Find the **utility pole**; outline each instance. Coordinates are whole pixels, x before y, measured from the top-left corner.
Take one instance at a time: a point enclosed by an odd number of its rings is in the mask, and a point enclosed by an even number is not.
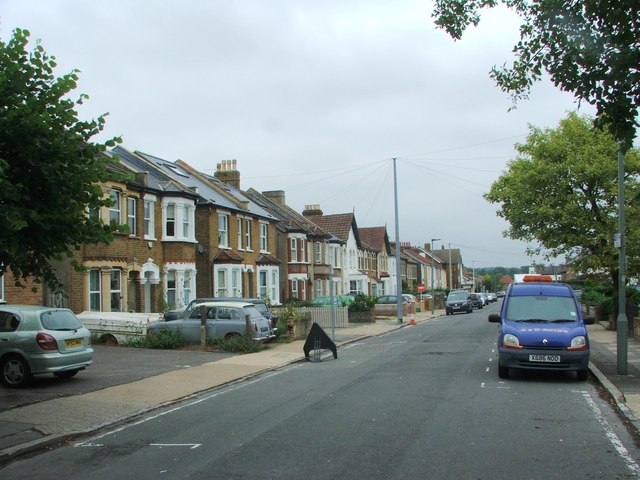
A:
[[[397,311],[398,323],[403,323],[402,298],[402,283],[401,274],[400,245],[399,220],[398,215],[398,198],[397,181],[396,158],[393,158],[394,186],[395,219],[396,241],[395,255],[396,261],[396,285],[397,289],[396,293],[397,299]]]
[[[435,265],[434,242],[440,240],[439,238],[437,239],[431,239],[431,283],[432,299],[431,303],[432,307],[432,315],[434,314],[435,308],[435,294],[434,275]]]
[[[453,290],[452,279],[452,275],[451,254],[451,245],[452,244],[448,243],[448,254],[449,258],[448,267],[448,277],[449,283],[448,281],[449,290]]]
[[[618,141],[618,204],[619,226],[619,266],[618,289],[619,302],[617,319],[616,323],[617,337],[617,374],[622,375],[627,375],[628,331],[628,320],[626,314],[626,264],[625,241],[625,218],[624,211],[625,195],[624,162],[624,145],[623,141]]]

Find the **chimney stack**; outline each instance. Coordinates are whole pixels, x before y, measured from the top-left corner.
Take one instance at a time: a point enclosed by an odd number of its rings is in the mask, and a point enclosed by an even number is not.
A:
[[[214,176],[221,181],[239,190],[240,188],[240,173],[237,169],[237,162],[234,158],[233,160],[224,160],[216,165],[216,171]]]
[[[305,205],[305,209],[303,210],[302,215],[306,217],[318,216],[322,216],[323,212],[320,208],[320,204],[311,204],[309,205]]]
[[[268,191],[262,192],[263,195],[273,202],[279,206],[285,206],[285,192],[282,190],[277,190],[275,191]]]

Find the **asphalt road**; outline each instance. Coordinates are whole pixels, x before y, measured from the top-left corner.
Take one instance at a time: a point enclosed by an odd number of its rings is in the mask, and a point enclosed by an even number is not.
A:
[[[227,357],[234,354],[218,352],[205,352],[186,350],[161,350],[145,349],[116,346],[94,345],[94,363],[71,379],[59,379],[51,375],[37,375],[30,386],[20,389],[11,389],[0,385],[0,411],[61,397],[89,392],[133,381],[190,366],[195,366]]]
[[[309,478],[372,479],[624,479],[638,476],[640,454],[619,418],[590,382],[578,382],[572,374],[529,373],[505,381],[497,378],[495,350],[496,326],[487,322],[487,312],[497,309],[495,305],[475,313],[443,317],[343,347],[336,361],[331,356],[321,362],[299,363],[251,379],[216,389],[74,444],[8,465],[0,471],[2,478],[49,479],[52,473],[42,465],[55,465],[56,476],[67,478],[90,476],[93,480],[134,477],[140,479],[237,479],[252,478],[291,479]]]

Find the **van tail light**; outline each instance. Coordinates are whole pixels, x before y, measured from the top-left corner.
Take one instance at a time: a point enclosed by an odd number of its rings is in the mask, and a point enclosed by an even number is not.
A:
[[[58,345],[56,339],[52,336],[46,333],[41,332],[36,335],[36,341],[40,348],[47,351],[58,350]]]

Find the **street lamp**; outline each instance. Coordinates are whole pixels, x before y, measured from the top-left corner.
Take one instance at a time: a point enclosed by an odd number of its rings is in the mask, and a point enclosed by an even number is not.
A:
[[[436,238],[435,239],[431,239],[431,249],[432,253],[431,264],[431,294],[432,298],[431,302],[432,306],[432,315],[434,314],[435,310],[435,301],[434,280],[434,272],[435,268],[434,257],[435,256],[433,252],[435,251],[434,244],[435,241],[439,241],[442,239]]]

